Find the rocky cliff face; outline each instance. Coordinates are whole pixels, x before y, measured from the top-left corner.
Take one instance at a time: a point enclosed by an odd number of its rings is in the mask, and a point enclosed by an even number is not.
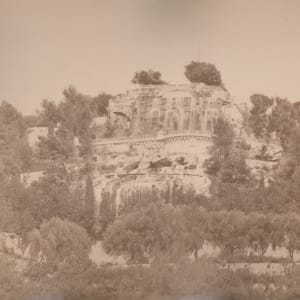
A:
[[[177,136],[172,139],[154,139],[150,141],[136,141],[132,145],[129,138],[122,144],[118,142],[115,149],[113,144],[109,145],[104,145],[98,148],[96,170],[94,175],[95,189],[98,207],[105,196],[116,202],[117,209],[123,203],[131,199],[140,200],[145,197],[152,198],[162,198],[173,203],[181,195],[191,193],[209,195],[210,180],[203,171],[203,163],[208,156],[209,141],[205,140],[199,140],[195,137]]]

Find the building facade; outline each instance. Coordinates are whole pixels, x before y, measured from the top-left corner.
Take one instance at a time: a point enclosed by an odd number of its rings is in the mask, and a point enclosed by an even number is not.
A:
[[[120,95],[111,100],[109,109],[110,111],[110,119],[112,126],[118,133],[113,136],[123,136],[152,135],[161,132],[165,133],[176,132],[188,132],[195,131],[203,133],[211,133],[215,122],[222,113],[226,107],[231,105],[230,95],[223,87],[210,86],[200,83],[198,84],[164,85],[154,85],[140,86],[139,88],[128,91],[125,95]]]

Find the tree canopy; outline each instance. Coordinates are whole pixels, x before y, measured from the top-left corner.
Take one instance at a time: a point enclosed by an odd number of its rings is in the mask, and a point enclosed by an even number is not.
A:
[[[110,225],[105,233],[103,242],[106,250],[110,253],[115,254],[124,254],[129,256],[131,261],[136,262],[144,262],[151,258],[160,252],[165,252],[171,249],[179,239],[177,227],[180,224],[177,224],[176,212],[172,206],[162,203],[150,203],[149,205],[122,216],[111,225]]]
[[[249,125],[252,131],[256,137],[261,138],[270,138],[273,134],[279,139],[284,149],[286,149],[291,139],[291,136],[299,125],[300,119],[299,110],[296,105],[285,99],[278,97],[269,97],[262,94],[253,94],[250,98],[252,105],[250,112],[249,119]]]
[[[135,74],[132,80],[132,83],[136,84],[145,85],[159,85],[166,84],[166,82],[161,79],[161,73],[158,71],[154,71],[150,69],[150,70],[147,71],[143,70],[135,73]]]
[[[245,156],[244,152],[246,145],[243,143],[238,143],[235,139],[235,135],[234,130],[231,124],[226,120],[220,117],[215,124],[213,140],[213,144],[211,147],[211,157],[205,161],[205,166],[208,173],[219,177],[222,181],[227,182],[245,182],[249,175],[249,169],[246,164]]]
[[[88,256],[91,246],[91,241],[85,229],[78,225],[69,221],[57,218],[53,218],[48,221],[44,221],[40,227],[40,229],[34,229],[29,235],[29,241],[31,250],[31,254],[34,258],[40,255],[40,260],[34,260],[34,264],[38,263],[39,267],[44,267],[47,273],[59,272],[64,270],[64,268],[76,264],[80,264],[80,262],[89,260]]]
[[[222,84],[222,80],[220,71],[216,68],[214,64],[202,62],[192,61],[191,63],[185,66],[185,75],[187,79],[193,83],[204,83],[208,85],[219,86],[223,85]]]

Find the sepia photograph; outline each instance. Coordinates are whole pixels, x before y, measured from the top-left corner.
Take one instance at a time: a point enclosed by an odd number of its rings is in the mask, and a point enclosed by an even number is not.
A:
[[[300,0],[0,0],[0,300],[300,300]]]

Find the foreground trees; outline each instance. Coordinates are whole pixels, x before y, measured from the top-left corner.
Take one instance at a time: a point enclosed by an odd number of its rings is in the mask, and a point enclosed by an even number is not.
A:
[[[274,227],[272,223],[272,215],[267,215],[256,213],[251,213],[249,216],[249,223],[248,221],[249,227],[248,236],[249,246],[255,251],[260,251],[262,257],[266,252],[271,243],[273,243],[273,245],[278,244],[272,238],[272,236],[275,232]]]
[[[116,269],[107,267],[93,268],[87,268],[79,274],[75,274],[72,281],[62,277],[58,281],[47,277],[47,283],[43,282],[44,286],[37,286],[29,282],[24,283],[22,288],[16,286],[20,293],[16,293],[16,288],[11,291],[15,295],[8,300],[18,300],[25,296],[33,296],[24,299],[36,299],[83,300],[105,299],[118,300],[138,300],[143,299],[147,300],[186,299],[243,299],[248,300],[259,299],[264,300],[271,299],[275,300],[296,299],[299,292],[299,270],[296,266],[284,275],[255,275],[246,270],[233,271],[221,268],[210,260],[199,260],[194,263],[181,260],[172,265],[166,263],[162,257],[154,261],[146,268],[142,266],[134,266]]]
[[[209,223],[208,224],[209,217],[205,208],[194,205],[192,206],[183,206],[181,213],[181,219],[183,222],[183,242],[186,248],[190,250],[193,254],[195,259],[198,259],[198,254],[199,250],[203,247],[205,240],[210,240]]]
[[[240,211],[231,212],[221,211],[210,212],[200,207],[193,207],[184,205],[175,207],[158,203],[121,216],[108,228],[104,241],[109,244],[113,243],[119,254],[133,254],[135,262],[143,262],[148,255],[151,262],[147,268],[137,265],[119,269],[102,267],[97,270],[88,260],[88,255],[91,243],[86,231],[72,223],[55,218],[43,223],[39,230],[34,230],[31,234],[32,251],[40,257],[36,264],[32,265],[29,274],[29,281],[22,285],[17,280],[17,290],[22,291],[18,296],[30,293],[41,295],[55,293],[63,299],[142,299],[165,299],[166,296],[175,298],[180,295],[208,295],[211,291],[220,296],[242,297],[244,299],[263,298],[263,294],[258,294],[254,283],[266,284],[266,289],[270,281],[277,289],[272,299],[285,299],[280,297],[291,295],[297,291],[298,283],[296,279],[299,275],[295,269],[291,275],[258,277],[245,271],[234,272],[220,268],[217,264],[208,260],[199,259],[193,263],[187,261],[179,253],[170,260],[172,249],[178,249],[177,243],[183,243],[188,247],[180,249],[190,252],[200,247],[204,239],[215,240],[216,245],[222,245],[223,249],[230,252],[240,251],[244,247],[258,245],[258,249],[264,249],[268,238],[273,239],[270,235],[264,241],[260,242],[262,227],[254,221],[263,220],[263,215],[246,215]],[[263,224],[270,226],[272,234],[277,230],[283,227],[284,218],[290,219],[291,216],[268,216]],[[288,291],[279,289],[283,283],[288,284]],[[10,281],[4,284],[16,284],[15,280],[12,276]],[[287,235],[278,234],[282,241],[282,236],[291,237],[291,233]],[[252,233],[251,237],[248,232]]]
[[[198,259],[198,253],[205,241],[220,249],[224,258],[239,255],[245,256],[247,249],[263,256],[270,245],[274,248],[281,247],[287,247],[292,260],[295,251],[300,250],[299,217],[295,215],[283,214],[272,214],[252,213],[248,214],[237,210],[230,210],[210,211],[198,205],[179,205],[175,207],[158,202],[149,204],[122,215],[105,230],[103,244],[108,253],[128,256],[131,262],[138,263],[151,261],[158,255],[167,254],[170,260],[175,257],[193,254],[194,258]]]
[[[284,217],[282,221],[283,231],[284,237],[283,244],[289,252],[289,253],[291,260],[293,260],[295,251],[300,249],[300,218],[298,215],[294,214],[289,214]]]
[[[167,252],[171,250],[179,239],[180,230],[176,228],[181,225],[176,216],[177,212],[172,206],[161,203],[156,204],[152,203],[142,209],[136,210],[131,213],[122,216],[111,225],[108,228],[104,235],[103,245],[108,253],[115,254],[124,254],[129,256],[132,262],[144,262],[153,257],[159,252]]]
[[[43,222],[39,229],[35,229],[30,232],[28,239],[30,250],[30,260],[28,264],[13,270],[14,277],[8,269],[6,279],[6,286],[14,284],[13,288],[0,299],[8,300],[31,299],[60,299],[64,300],[75,299],[93,299],[84,297],[93,289],[93,282],[95,282],[96,266],[90,261],[89,256],[91,245],[91,240],[86,231],[81,227],[71,222],[57,218],[52,218],[51,220]],[[0,294],[1,296],[2,280],[0,275]],[[4,266],[0,258],[0,267]],[[8,277],[10,281],[7,281]]]
[[[12,293],[15,290],[20,290],[23,284],[22,275],[17,272],[16,271],[16,263],[12,260],[6,257],[1,255],[0,258],[0,271],[1,269],[0,276],[0,298],[5,300],[7,299],[11,299]]]
[[[89,259],[88,255],[91,247],[91,240],[85,229],[74,223],[57,218],[53,218],[48,221],[43,222],[39,229],[35,229],[30,233],[28,238],[31,252],[33,268],[32,269],[33,273],[35,272],[49,274],[51,274],[58,277],[61,272],[65,272],[69,269],[76,271],[77,267],[81,269],[83,264],[89,264]]]
[[[26,277],[37,290],[58,289],[64,299],[164,299],[181,295],[192,296],[214,288],[223,293],[230,285],[230,296],[253,299],[253,278],[219,270],[215,264],[187,263],[186,257],[192,255],[199,261],[199,252],[206,240],[221,250],[224,260],[228,261],[235,255],[244,255],[249,248],[256,254],[265,255],[268,247],[286,247],[292,260],[300,249],[299,188],[300,161],[298,116],[286,101],[281,101],[269,116],[261,120],[271,106],[271,101],[262,97],[255,98],[252,125],[258,134],[263,128],[269,134],[273,130],[278,133],[285,147],[285,162],[281,162],[273,182],[267,187],[251,178],[245,162],[244,144],[237,141],[233,129],[229,123],[221,119],[216,123],[214,141],[211,151],[212,156],[206,163],[206,167],[213,180],[211,199],[198,199],[196,195],[178,190],[170,202],[167,194],[159,197],[152,191],[138,203],[133,198],[122,204],[116,217],[114,204],[109,197],[101,203],[100,225],[104,235],[103,243],[108,253],[128,256],[131,263],[151,263],[149,270],[133,265],[126,270],[96,269],[88,259],[92,239],[87,235],[93,232],[93,217],[95,196],[88,162],[90,145],[88,125],[95,112],[99,115],[105,114],[108,98],[105,94],[95,98],[85,96],[70,88],[64,92],[65,100],[58,105],[48,101],[44,102],[39,122],[44,122],[51,129],[48,137],[40,142],[40,150],[45,150],[44,158],[53,161],[45,176],[28,188],[23,187],[17,180],[17,174],[30,166],[30,153],[18,141],[24,132],[22,116],[4,102],[0,109],[6,118],[0,119],[1,164],[3,173],[0,191],[1,207],[0,230],[16,232],[24,236],[30,231],[28,240],[36,260],[32,261]],[[72,160],[74,147],[72,143],[75,136],[80,138],[84,145],[81,153],[87,165],[81,185],[74,187],[64,168],[66,161]],[[8,272],[0,277],[0,285],[6,292],[21,283],[15,276],[10,264],[0,260],[0,266]],[[53,129],[57,123],[61,123],[54,136]],[[300,281],[288,285],[290,289],[295,288]],[[30,123],[38,121],[30,118]]]

